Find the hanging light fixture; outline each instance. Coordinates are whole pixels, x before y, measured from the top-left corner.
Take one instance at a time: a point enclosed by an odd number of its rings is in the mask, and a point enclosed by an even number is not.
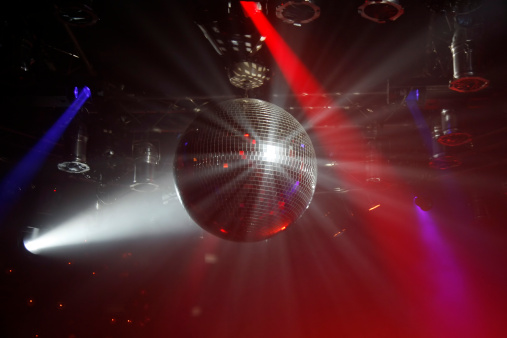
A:
[[[404,12],[404,8],[400,5],[398,0],[366,0],[358,9],[359,14],[363,17],[374,22],[379,23],[385,23],[388,21],[393,21],[399,18]]]
[[[293,116],[278,106],[258,99],[247,98],[230,100],[209,106],[208,111],[199,115],[189,126],[179,140],[174,161],[174,176],[179,198],[192,219],[202,228],[223,239],[245,242],[265,240],[283,231],[299,218],[308,209],[314,193],[317,180],[317,160],[311,140],[304,128]]]
[[[264,42],[266,37],[260,35],[257,29],[252,25],[251,21],[238,2],[229,1],[226,6],[222,5],[201,9],[196,20],[196,24],[214,49],[223,59],[229,80],[232,85],[240,89],[249,90],[262,86],[269,78],[269,70],[264,64],[262,55]],[[267,3],[257,2],[257,10],[267,12]]]
[[[453,66],[453,77],[449,84],[449,88],[454,91],[466,93],[471,92],[476,92],[485,89],[489,84],[489,80],[485,78],[481,75],[480,50],[480,45],[479,41],[480,35],[480,22],[473,9],[469,12],[462,12],[465,10],[456,6],[455,12],[456,14],[454,22],[454,32],[450,49],[451,49]],[[467,10],[469,7],[465,7]]]
[[[442,170],[446,170],[451,168],[460,166],[462,163],[455,155],[449,154],[446,150],[445,146],[438,141],[442,134],[441,126],[435,126],[432,137],[432,154],[429,161],[429,166],[433,168]]]
[[[150,142],[133,143],[134,165],[134,175],[132,184],[130,186],[131,190],[141,192],[149,192],[157,190],[159,187],[155,180],[155,170],[160,160],[158,149]]]
[[[240,62],[234,62],[228,69],[228,74],[230,82],[233,86],[246,90],[254,89],[263,85],[265,80],[269,80],[268,73],[269,69],[261,64],[255,62],[247,61]]]
[[[290,1],[280,1],[276,8],[276,16],[285,23],[291,24],[297,26],[311,22],[317,19],[320,15],[320,7],[312,0],[294,0]]]
[[[452,109],[442,109],[441,113],[442,133],[438,138],[438,142],[443,145],[453,147],[462,145],[471,142],[472,138],[471,134],[461,131],[458,126],[458,120],[456,112]]]
[[[90,167],[87,163],[87,155],[86,157],[87,149],[88,135],[86,125],[83,123],[79,123],[77,127],[71,128],[67,135],[68,140],[65,144],[65,155],[63,161],[57,164],[58,169],[65,172],[75,174],[83,173],[89,171]]]

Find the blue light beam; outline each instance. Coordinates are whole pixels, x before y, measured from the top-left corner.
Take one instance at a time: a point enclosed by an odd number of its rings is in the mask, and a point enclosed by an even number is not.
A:
[[[432,132],[425,119],[418,105],[419,97],[419,90],[417,89],[409,92],[405,100],[406,104],[410,111],[413,117],[417,127],[420,133],[424,143],[424,145],[430,153],[432,149]]]
[[[60,138],[70,123],[87,100],[91,96],[91,92],[88,87],[84,87],[78,95],[76,95],[76,99],[38,142],[24,157],[16,166],[16,167],[7,174],[0,184],[0,221],[2,221],[17,200],[17,196],[16,191],[22,191],[31,181],[40,169],[46,158]]]

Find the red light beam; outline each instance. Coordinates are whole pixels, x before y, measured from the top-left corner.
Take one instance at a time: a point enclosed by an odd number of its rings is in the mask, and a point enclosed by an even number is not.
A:
[[[365,142],[358,129],[350,123],[344,113],[338,109],[320,108],[321,107],[334,107],[335,105],[332,99],[325,95],[325,91],[295,54],[289,47],[260,10],[255,2],[241,1],[245,14],[250,17],[260,34],[266,38],[265,42],[291,89],[295,94],[309,121],[313,124],[327,125],[332,128],[339,127],[329,135],[317,135],[322,142],[327,154],[339,154],[339,160],[343,163],[356,163],[363,166]],[[339,145],[340,150],[337,149],[329,144]],[[312,107],[320,107],[318,109],[310,109]]]
[[[260,34],[266,38],[265,42],[278,65],[291,89],[298,97],[302,106],[306,107],[310,106],[325,107],[331,106],[332,100],[325,96],[322,88],[295,54],[288,46],[283,39],[274,28],[263,13],[258,8],[255,2],[240,1],[247,16],[250,17]],[[340,122],[344,118],[343,114],[336,114],[336,122]]]

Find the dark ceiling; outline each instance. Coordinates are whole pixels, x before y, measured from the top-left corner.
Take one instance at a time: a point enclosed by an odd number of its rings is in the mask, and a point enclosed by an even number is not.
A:
[[[44,1],[12,3],[2,9],[0,39],[1,134],[0,161],[2,180],[2,228],[2,293],[7,337],[504,337],[507,329],[502,321],[506,314],[506,246],[505,221],[507,201],[507,68],[503,45],[507,39],[507,4],[502,0],[471,1],[401,1],[405,13],[395,21],[379,24],[360,17],[357,9],[364,1],[320,1],[320,16],[313,22],[299,26],[284,23],[276,17],[276,1],[263,2],[270,22],[322,87],[321,93],[293,93],[265,44],[254,60],[270,68],[269,79],[263,86],[247,91],[232,86],[226,68],[235,55],[220,56],[197,25],[219,22],[226,35],[254,28],[233,0],[230,14],[227,1],[128,1]],[[265,242],[254,244],[228,243],[200,231],[179,209],[151,215],[150,224],[181,223],[191,230],[185,234],[129,238],[112,246],[98,243],[85,250],[65,250],[47,258],[25,252],[21,239],[35,228],[49,228],[96,204],[113,204],[126,196],[137,203],[133,211],[139,215],[153,203],[163,207],[177,198],[170,174],[177,136],[210,103],[246,96],[269,101],[292,113],[306,128],[314,143],[319,161],[318,184],[312,205],[292,229]],[[16,166],[72,102],[75,87],[89,86],[92,95],[76,117],[89,128],[88,160],[91,170],[84,174],[67,174],[56,169],[66,154],[66,135],[54,145],[34,177],[21,184],[7,182]],[[471,7],[475,72],[490,82],[486,89],[464,93],[448,89],[453,76],[452,41],[456,18],[455,5]],[[472,142],[441,150],[461,164],[447,169],[431,168],[433,126],[439,125],[442,108],[456,111],[460,130],[471,135]],[[157,171],[159,189],[150,195],[132,197],[133,143],[140,139],[156,144],[161,155]],[[367,144],[379,144],[385,185],[372,187],[366,183]],[[418,225],[425,223],[412,212],[414,194],[424,193],[433,203],[434,222],[440,228],[430,235]],[[337,137],[352,128],[359,130],[365,144],[351,150]],[[330,107],[301,106],[302,95],[327,96]],[[347,117],[338,125],[325,118],[308,118],[310,109],[325,117],[331,110]],[[356,163],[341,163],[341,154],[355,151]],[[367,208],[382,203],[375,216]],[[418,92],[418,101],[409,103],[410,94]],[[106,157],[103,152],[113,149],[116,156]],[[488,308],[488,317],[479,311]],[[442,233],[437,241],[431,236]]]
[[[127,150],[139,133],[160,139],[180,133],[203,105],[209,102],[248,95],[280,105],[304,123],[305,115],[296,97],[303,93],[292,93],[265,45],[255,58],[270,68],[271,81],[246,93],[230,84],[227,77],[228,62],[235,57],[218,55],[195,23],[200,22],[205,26],[216,20],[230,36],[237,32],[253,27],[232,5],[233,14],[227,15],[227,0],[211,5],[207,1],[149,2],[128,1],[120,3],[104,2],[69,5],[42,1],[30,6],[19,4],[3,12],[2,49],[2,94],[5,109],[10,115],[2,124],[3,164],[15,163],[44,132],[71,101],[74,87],[90,86],[93,94],[86,107],[88,114],[82,114],[92,132],[102,129],[111,130]],[[275,15],[276,3],[266,2],[268,17],[284,39],[319,83],[333,106],[348,116],[350,123],[365,132],[374,125],[381,127],[386,160],[426,165],[428,155],[420,136],[421,121],[415,122],[405,102],[406,95],[413,89],[421,92],[418,108],[430,129],[438,122],[441,109],[458,109],[460,127],[474,138],[474,149],[461,148],[466,163],[489,161],[489,165],[503,166],[504,100],[506,72],[500,46],[506,35],[505,6],[501,1],[488,1],[474,13],[473,38],[473,70],[491,83],[485,90],[469,93],[458,93],[447,88],[453,74],[451,46],[456,15],[445,5],[423,0],[408,3],[403,14],[397,21],[377,24],[358,15],[356,2],[323,1],[319,19],[299,27],[283,23]],[[327,119],[306,122],[309,132],[322,128],[346,128],[329,124]],[[86,19],[63,20],[74,16]],[[58,156],[58,145],[53,155]]]

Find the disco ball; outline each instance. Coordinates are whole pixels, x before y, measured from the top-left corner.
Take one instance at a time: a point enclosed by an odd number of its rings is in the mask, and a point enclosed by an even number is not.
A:
[[[205,230],[221,238],[236,241],[259,241],[270,237],[284,230],[302,215],[309,205],[315,189],[317,176],[317,165],[315,153],[311,140],[304,129],[293,116],[276,105],[257,99],[246,98],[231,100],[214,105],[197,117],[180,137],[176,151],[174,166],[175,182],[180,199],[192,219]]]

